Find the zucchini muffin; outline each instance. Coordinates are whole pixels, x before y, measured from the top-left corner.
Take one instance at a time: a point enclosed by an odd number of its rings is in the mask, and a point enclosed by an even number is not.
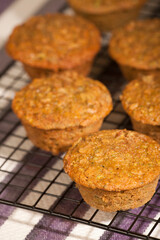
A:
[[[137,80],[134,80],[128,84],[124,90],[122,95],[121,98],[122,104],[124,109],[130,117],[133,125],[134,130],[141,132],[150,136],[156,140],[160,143],[160,75],[154,76],[144,76]]]
[[[91,21],[102,31],[109,31],[124,25],[125,24],[130,21],[135,19],[138,15],[140,10],[146,1],[147,0],[93,0],[68,0],[70,6],[74,9],[76,13]]]
[[[109,52],[111,56],[119,65],[125,77],[128,81],[135,79],[140,76],[144,75],[153,74],[157,73],[160,74],[160,19],[147,19],[149,20],[144,20],[132,22],[120,29],[115,31],[111,39],[109,46]]]
[[[100,48],[100,35],[98,30],[93,24],[82,18],[77,16],[69,16],[61,14],[48,14],[41,16],[36,16],[29,19],[28,21],[21,25],[16,27],[13,31],[10,37],[6,46],[7,51],[14,59],[22,62],[27,73],[33,78],[48,76],[54,72],[57,72],[65,70],[74,70],[82,74],[87,75],[90,71],[93,60]]]
[[[125,210],[139,207],[151,199],[155,191],[159,176],[160,169],[159,165],[160,157],[160,145],[149,137],[145,135],[132,131],[122,130],[103,130],[80,139],[70,148],[64,159],[64,168],[66,172],[76,183],[83,198],[91,206],[101,210],[110,212],[120,210]]]
[[[109,114],[112,109],[112,100],[109,91],[103,84],[98,81],[87,78],[75,72],[68,71],[57,74],[53,74],[52,77],[36,79],[17,93],[13,101],[12,106],[14,112],[19,117],[27,132],[27,134],[31,141],[38,147],[46,151],[50,151],[55,154],[66,151],[77,139],[90,133],[98,131],[101,126],[104,117]]]

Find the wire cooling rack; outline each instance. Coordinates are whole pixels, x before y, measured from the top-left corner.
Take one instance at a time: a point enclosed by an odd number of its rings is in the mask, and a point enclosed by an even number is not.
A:
[[[160,219],[158,213],[160,213],[160,183],[152,200],[143,206],[137,209],[125,211],[121,211],[112,214],[99,211],[89,207],[83,200],[75,185],[63,171],[63,155],[58,156],[54,156],[33,146],[27,137],[23,127],[11,110],[11,102],[15,93],[30,81],[19,62],[13,62],[7,66],[0,79],[0,204],[5,204],[35,211],[75,221],[99,228],[131,237],[135,239],[158,239],[154,233],[160,224]],[[129,118],[124,112],[119,99],[122,90],[126,83],[122,76],[118,66],[108,57],[106,44],[109,40],[110,34],[104,34],[102,41],[102,48],[100,52],[97,56],[90,76],[101,81],[109,88],[112,95],[114,104],[114,108],[110,115],[105,118],[102,129],[108,129],[123,128],[132,129]],[[160,17],[160,1],[149,1],[141,14],[141,18],[150,17]],[[142,232],[141,227],[150,225],[152,226],[148,232]],[[64,7],[64,12],[71,14],[71,10],[68,7]],[[98,221],[100,214],[102,222]],[[88,210],[87,216],[84,214]],[[108,222],[102,220],[108,219]]]

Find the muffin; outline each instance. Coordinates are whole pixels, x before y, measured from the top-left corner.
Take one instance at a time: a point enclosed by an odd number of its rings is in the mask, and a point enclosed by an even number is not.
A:
[[[148,135],[159,142],[160,144],[160,75],[154,76],[144,76],[136,80],[134,80],[128,84],[124,90],[122,95],[121,98],[122,104],[124,109],[130,117],[133,125],[134,130]]]
[[[27,73],[33,78],[37,78],[45,76],[49,76],[55,72],[59,72],[65,70],[74,70],[82,74],[87,75],[90,71],[93,60],[100,48],[100,35],[98,30],[93,24],[82,18],[77,16],[69,16],[61,14],[48,14],[41,16],[36,16],[29,19],[28,21],[21,25],[16,27],[13,31],[7,43],[6,48],[8,52],[14,59],[22,62]]]
[[[80,0],[68,0],[70,6],[74,9],[76,13],[91,21],[102,31],[110,31],[121,26],[134,19],[138,16],[140,10],[146,1],[147,0],[111,0]]]
[[[144,20],[132,22],[120,29],[115,31],[111,39],[109,46],[109,52],[111,56],[119,65],[126,79],[130,81],[142,75],[155,74],[155,73],[160,74],[160,46],[159,42],[160,38],[160,19],[147,19],[149,20]]]
[[[101,126],[103,119],[112,109],[112,100],[108,89],[100,82],[83,76],[75,72],[70,71],[57,74],[56,73],[47,78],[34,79],[32,82],[17,93],[13,101],[12,106],[14,112],[19,117],[27,132],[29,139],[38,147],[46,151],[50,151],[55,154],[66,151],[77,139],[90,133],[98,131]]]
[[[125,210],[139,207],[151,199],[155,191],[159,175],[160,168],[158,164],[160,160],[160,145],[149,137],[145,135],[132,131],[122,130],[104,130],[79,139],[69,150],[64,159],[64,168],[66,172],[76,183],[82,196],[87,203],[91,206],[101,210],[110,212],[120,210]]]

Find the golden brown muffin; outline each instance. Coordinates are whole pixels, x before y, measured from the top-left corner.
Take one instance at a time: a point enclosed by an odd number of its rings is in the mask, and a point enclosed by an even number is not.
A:
[[[68,0],[70,6],[74,9],[76,13],[91,21],[102,31],[109,31],[124,25],[125,24],[130,21],[135,19],[138,15],[140,10],[146,1],[147,0],[111,0]]]
[[[91,23],[77,16],[69,16],[61,14],[48,14],[43,16],[36,16],[29,19],[28,21],[21,25],[16,27],[10,37],[6,46],[8,53],[15,59],[21,61],[24,65],[24,67],[28,73],[32,78],[48,76],[54,72],[57,72],[71,69],[83,74],[86,75],[89,73],[93,60],[100,48],[100,36],[99,32],[95,26]]]
[[[64,159],[64,168],[66,172],[76,183],[85,201],[91,206],[104,211],[109,211],[125,210],[138,207],[150,200],[155,191],[155,190],[159,176],[160,169],[159,165],[160,159],[160,145],[149,137],[145,135],[132,131],[122,130],[103,130],[80,139],[70,148]]]
[[[160,77],[159,75],[155,76],[144,76],[137,80],[134,80],[128,84],[124,90],[122,95],[121,98],[122,104],[124,109],[130,117],[133,125],[133,127],[136,131],[141,132],[150,136],[156,140],[160,143]]]
[[[28,136],[33,143],[38,147],[45,150],[50,151],[54,154],[65,151],[79,138],[93,132],[98,131],[101,126],[103,119],[112,109],[112,100],[109,91],[103,84],[98,81],[87,78],[75,72],[68,71],[57,74],[54,74],[50,77],[46,78],[36,79],[17,93],[13,101],[12,106],[13,110],[20,119],[21,119],[22,123],[26,129]]]
[[[109,46],[109,52],[111,56],[119,65],[123,73],[127,80],[132,80],[137,78],[138,76],[151,74],[158,73],[160,74],[160,19],[147,19],[149,20],[144,20],[132,22],[120,29],[115,31],[111,39]]]

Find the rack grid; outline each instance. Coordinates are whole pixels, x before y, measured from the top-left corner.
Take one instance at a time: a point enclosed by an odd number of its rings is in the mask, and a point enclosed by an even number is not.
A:
[[[107,230],[110,232],[128,236],[128,239],[155,239],[160,239],[154,234],[156,229],[160,224],[160,218],[156,217],[160,211],[160,182],[153,198],[143,206],[133,210],[121,211],[114,213],[105,213],[89,207],[83,200],[74,184],[64,172],[63,167],[63,155],[54,156],[33,146],[33,145],[27,137],[24,128],[11,110],[11,102],[15,93],[30,81],[19,62],[11,62],[1,75],[0,84],[0,204],[5,204],[59,217]],[[131,123],[128,116],[125,113],[119,100],[119,96],[126,83],[116,63],[111,60],[108,55],[106,46],[109,40],[110,34],[104,34],[102,40],[102,48],[95,60],[90,76],[103,82],[109,89],[112,95],[114,105],[114,109],[104,120],[102,129],[113,129],[117,128],[122,129],[132,129]],[[160,0],[149,1],[141,14],[140,18],[153,17],[160,17]],[[152,227],[149,232],[142,232],[142,226],[147,226],[152,223]],[[73,13],[68,6],[64,6],[63,11],[69,14]],[[100,223],[97,219],[100,214],[102,219],[111,219],[106,222],[102,220]],[[86,218],[85,211],[89,212]]]

